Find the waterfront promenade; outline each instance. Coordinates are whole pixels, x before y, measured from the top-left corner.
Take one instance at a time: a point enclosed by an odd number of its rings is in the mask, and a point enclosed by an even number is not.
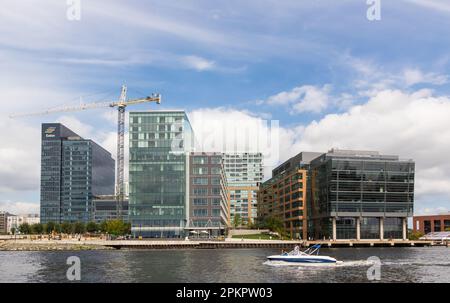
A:
[[[358,241],[354,240],[336,241],[304,241],[282,240],[261,240],[239,239],[226,239],[221,241],[196,239],[192,240],[123,240],[109,240],[84,238],[55,240],[43,239],[24,239],[4,238],[0,240],[0,250],[7,251],[62,250],[97,250],[120,249],[222,249],[255,248],[275,248],[289,250],[298,245],[302,247],[307,247],[317,244],[321,244],[323,248],[379,247],[419,247],[440,245],[440,243],[430,241],[388,240],[383,241],[377,240],[362,240]]]

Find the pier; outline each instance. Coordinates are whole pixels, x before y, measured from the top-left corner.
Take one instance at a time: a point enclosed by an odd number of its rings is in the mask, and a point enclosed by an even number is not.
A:
[[[298,245],[303,248],[307,248],[313,245],[320,244],[324,248],[349,248],[372,247],[415,247],[448,246],[448,243],[418,240],[420,241],[398,240],[358,240],[316,241],[274,240],[227,239],[223,241],[202,239],[194,240],[121,240],[83,239],[78,240],[74,239],[53,240],[43,239],[36,240],[26,239],[5,239],[0,241],[0,250],[23,250],[27,251],[42,250],[91,250],[114,249],[234,249],[257,248],[268,248],[289,250]]]

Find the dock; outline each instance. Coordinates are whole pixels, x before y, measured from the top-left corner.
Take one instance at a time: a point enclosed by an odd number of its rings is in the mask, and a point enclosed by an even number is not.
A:
[[[398,240],[362,240],[310,241],[288,240],[264,240],[242,239],[228,239],[222,240],[210,240],[206,239],[190,240],[153,240],[146,239],[140,240],[114,240],[92,239],[81,239],[77,240],[73,239],[54,240],[42,239],[37,240],[23,239],[8,239],[0,240],[0,250],[76,250],[127,249],[131,250],[138,249],[234,249],[257,248],[276,249],[290,250],[296,246],[304,248],[319,244],[324,248],[348,248],[371,247],[420,247],[443,246],[448,247],[448,243],[418,240],[420,241]]]
[[[118,249],[227,249],[250,248],[262,248],[291,249],[295,246],[306,248],[317,244],[321,244],[323,248],[380,247],[417,247],[436,246],[437,244],[430,241],[410,241],[406,240],[366,241],[362,240],[358,241],[307,241],[275,240],[248,240],[228,239],[225,241],[165,241],[141,240],[117,241],[110,241],[102,245]]]

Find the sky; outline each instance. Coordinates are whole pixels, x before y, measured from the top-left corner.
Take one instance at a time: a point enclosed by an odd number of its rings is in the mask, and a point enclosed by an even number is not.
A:
[[[302,151],[325,152],[332,148],[374,150],[416,161],[415,214],[431,214],[450,210],[450,89],[450,34],[450,3],[446,0],[380,0],[380,20],[369,20],[367,15],[373,7],[364,0],[239,0],[218,1],[204,0],[161,0],[155,1],[77,0],[4,0],[0,5],[0,82],[2,110],[0,116],[0,209],[14,213],[39,213],[40,125],[45,122],[61,122],[82,136],[97,141],[115,156],[117,112],[113,109],[103,108],[94,110],[10,119],[11,114],[41,111],[49,108],[118,99],[122,83],[128,85],[128,98],[139,98],[155,92],[162,94],[162,105],[150,104],[135,106],[128,110],[182,109],[187,111],[201,150],[226,151],[262,151],[265,157],[265,179],[269,178],[272,167]]]

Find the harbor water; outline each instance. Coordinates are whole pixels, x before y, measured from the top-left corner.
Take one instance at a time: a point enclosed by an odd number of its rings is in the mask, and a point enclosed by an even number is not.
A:
[[[72,256],[80,257],[81,282],[232,282],[269,282],[297,283],[308,282],[371,282],[367,274],[374,264],[371,260],[380,260],[380,282],[450,282],[450,249],[445,247],[424,247],[422,248],[346,248],[322,249],[320,254],[331,256],[343,262],[339,264],[330,266],[287,266],[280,264],[267,262],[266,256],[281,253],[276,249],[203,249],[169,250],[123,250],[101,251],[46,251],[34,252],[16,251],[0,252],[0,282],[69,282],[66,276],[68,268],[67,259]]]

